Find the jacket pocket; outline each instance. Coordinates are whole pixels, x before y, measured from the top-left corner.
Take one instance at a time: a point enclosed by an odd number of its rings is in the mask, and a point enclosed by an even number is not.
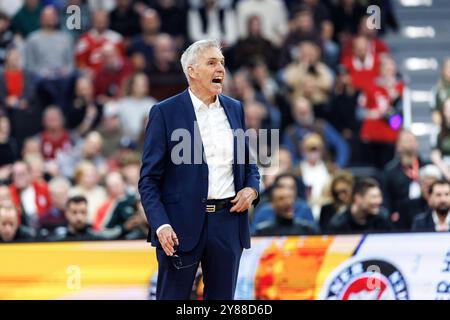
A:
[[[169,203],[174,203],[179,202],[180,196],[180,194],[178,193],[170,193],[168,194],[163,194],[161,198],[161,201],[166,204]]]

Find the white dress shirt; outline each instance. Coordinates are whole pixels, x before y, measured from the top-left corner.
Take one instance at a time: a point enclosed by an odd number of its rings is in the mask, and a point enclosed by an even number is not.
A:
[[[234,180],[233,173],[234,150],[233,133],[226,114],[217,97],[215,102],[207,106],[188,89],[192,101],[204,149],[206,160],[208,167],[208,199],[220,199],[229,198],[235,196]],[[158,234],[160,230],[169,224],[164,224],[159,227],[156,232]]]

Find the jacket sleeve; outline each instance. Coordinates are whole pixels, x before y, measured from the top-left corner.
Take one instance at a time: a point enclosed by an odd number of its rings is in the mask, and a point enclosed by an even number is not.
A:
[[[252,155],[250,152],[248,138],[246,135],[245,142],[245,153],[249,156],[246,157],[245,170],[245,179],[244,186],[254,188],[258,194],[257,198],[254,200],[253,205],[256,206],[259,202],[260,196],[260,176],[258,168],[256,164],[256,155]],[[241,112],[241,124],[244,131],[246,131],[245,119],[244,110],[241,102],[240,106]]]
[[[146,129],[142,159],[142,164],[138,186],[142,204],[149,224],[154,232],[158,227],[164,224],[170,224],[166,211],[161,201],[161,195],[160,186],[164,175],[165,165],[167,158],[167,152],[168,148],[166,138],[166,132],[164,120],[159,105],[154,105],[150,112],[149,119]]]

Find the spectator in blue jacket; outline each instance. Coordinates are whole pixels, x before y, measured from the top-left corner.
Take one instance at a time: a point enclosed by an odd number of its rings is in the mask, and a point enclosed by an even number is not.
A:
[[[306,201],[298,197],[298,193],[297,192],[299,183],[297,178],[293,174],[285,173],[278,176],[275,180],[269,191],[270,196],[272,193],[272,189],[279,186],[293,191],[295,196],[293,206],[292,208],[294,212],[294,218],[306,221],[314,225],[316,224],[311,210]],[[272,203],[266,202],[258,206],[255,211],[253,220],[251,224],[251,231],[253,234],[256,230],[258,225],[263,222],[275,221],[276,215],[275,209]]]
[[[320,134],[325,143],[327,151],[332,153],[333,157],[329,154],[325,154],[325,158],[331,158],[336,165],[342,168],[346,166],[348,162],[350,153],[349,147],[347,143],[339,133],[335,130],[333,126],[323,119],[315,119],[311,104],[305,97],[299,97],[294,99],[292,106],[293,117],[296,122],[287,127],[283,139],[283,145],[291,151],[295,163],[301,159],[301,142],[306,134],[314,132]]]

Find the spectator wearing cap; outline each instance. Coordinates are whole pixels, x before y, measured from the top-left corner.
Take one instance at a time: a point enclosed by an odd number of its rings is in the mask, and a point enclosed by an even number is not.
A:
[[[439,180],[431,184],[429,188],[429,197],[428,202],[430,209],[416,216],[413,221],[411,230],[415,232],[419,231],[422,232],[446,232],[450,231],[450,185],[449,181]]]
[[[352,202],[349,208],[341,214],[335,216],[329,223],[329,231],[332,233],[360,233],[383,232],[389,232],[393,230],[393,227],[388,217],[388,213],[381,207],[383,199],[381,190],[377,181],[371,178],[361,178],[363,179],[356,180],[352,192]]]
[[[0,243],[14,242],[21,241],[30,241],[34,239],[35,235],[34,231],[24,226],[19,224],[18,212],[16,208],[12,205],[7,205],[3,204],[5,205],[0,205]]]
[[[300,144],[307,133],[316,133],[320,135],[325,145],[323,151],[327,153],[330,151],[334,154],[334,161],[338,167],[345,167],[349,159],[350,151],[347,143],[337,131],[325,120],[315,118],[310,101],[302,97],[297,97],[292,103],[292,112],[295,122],[287,127],[284,133],[283,140],[283,145],[290,150],[296,164],[301,158],[301,151]],[[331,155],[325,154],[323,158],[328,159]]]
[[[82,196],[74,196],[69,198],[66,205],[65,216],[68,222],[67,226],[56,228],[50,239],[53,241],[59,241],[63,240],[72,241],[79,241],[100,240],[104,238],[94,231],[89,223],[88,216],[88,203],[86,198]]]
[[[317,226],[309,221],[296,217],[294,209],[295,197],[295,191],[280,185],[274,185],[271,191],[271,195],[270,200],[272,209],[275,215],[275,219],[258,223],[255,229],[254,235],[259,236],[272,236],[299,235],[316,234],[320,232]]]

